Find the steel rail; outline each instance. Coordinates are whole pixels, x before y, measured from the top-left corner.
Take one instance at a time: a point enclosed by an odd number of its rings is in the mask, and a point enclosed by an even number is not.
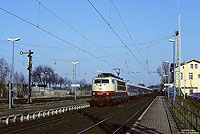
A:
[[[113,134],[117,133],[120,129],[134,117],[141,111],[149,104],[151,104],[149,103],[153,100],[151,100],[146,104],[139,110],[135,113],[127,120],[117,129],[111,134]]]
[[[134,107],[139,104],[140,104],[146,100],[144,100],[139,102],[138,102],[135,104],[127,108],[122,110],[111,116],[103,120],[102,120],[99,122],[81,131],[76,134],[81,134],[93,128],[106,121],[122,113],[123,112],[124,112],[132,108],[133,107]]]
[[[82,113],[74,114],[73,115],[60,118],[56,119],[46,122],[34,125],[26,127],[12,131],[4,133],[5,134],[11,134],[23,131],[25,131],[25,130],[37,127],[49,124],[55,122],[62,120],[67,119],[78,116],[83,115],[83,114],[91,112],[91,110],[83,112]]]

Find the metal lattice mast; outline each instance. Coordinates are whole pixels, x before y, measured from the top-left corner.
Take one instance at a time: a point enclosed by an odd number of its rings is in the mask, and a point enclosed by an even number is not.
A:
[[[176,65],[177,66],[176,73],[176,87],[178,87],[178,95],[180,95],[181,91],[181,89],[180,84],[181,86],[180,79],[180,71],[181,57],[181,46],[180,31],[180,18],[179,5],[179,3],[180,5],[179,0],[178,1],[178,25],[177,40],[177,48],[176,53],[177,51],[176,58],[176,62],[177,60]]]

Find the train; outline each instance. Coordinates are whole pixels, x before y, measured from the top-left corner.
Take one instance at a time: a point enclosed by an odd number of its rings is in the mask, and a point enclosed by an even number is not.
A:
[[[125,102],[135,97],[141,96],[148,95],[153,93],[153,90],[149,88],[143,86],[137,85],[132,84],[124,80],[124,79],[114,75],[115,74],[109,73],[100,73],[102,74],[98,74],[98,76],[94,77],[92,83],[92,94],[91,103],[90,101],[91,106],[98,105],[115,105],[120,103]]]

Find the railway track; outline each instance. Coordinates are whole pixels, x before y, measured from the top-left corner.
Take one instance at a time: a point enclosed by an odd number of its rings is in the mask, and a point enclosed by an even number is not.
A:
[[[29,122],[14,125],[9,128],[0,128],[0,133],[6,134],[19,133],[27,133],[25,134],[34,133],[63,133],[67,134],[80,133],[78,134],[85,133],[123,133],[129,129],[130,127],[142,112],[148,105],[153,99],[154,98],[148,97],[140,99],[132,100],[126,103],[121,104],[116,106],[108,107],[96,107],[88,108],[83,110],[75,111],[60,115],[46,118],[40,120],[36,120]]]
[[[82,115],[83,114],[91,112],[90,108],[86,109],[77,111],[73,111],[66,113],[65,113],[58,115],[48,117],[44,118],[42,118],[30,121],[22,122],[17,123],[6,126],[1,126],[0,129],[0,134],[13,134],[22,132],[23,133],[24,131],[38,127],[44,126],[48,124],[63,120],[72,118],[78,116]]]
[[[70,100],[74,100],[74,96],[69,96],[67,97],[58,97],[44,98],[32,98],[32,104],[39,103],[51,102],[55,101]],[[27,99],[14,99],[14,104],[27,104]],[[0,104],[8,104],[8,99],[2,99],[1,101],[0,99]],[[90,96],[78,96],[77,99],[90,98],[92,97]]]
[[[126,126],[131,120],[132,119],[138,115],[138,113],[143,111],[148,105],[153,100],[142,100],[144,101],[140,101],[135,104],[132,105],[128,107],[123,109],[109,117],[102,120],[88,127],[77,133],[77,134],[88,133],[114,133],[112,134],[119,133],[125,133],[125,131],[128,131],[128,127]],[[106,130],[107,131],[102,131],[102,130]],[[131,125],[133,123],[132,121]],[[131,115],[130,113],[131,110]],[[129,124],[128,126],[130,126]]]

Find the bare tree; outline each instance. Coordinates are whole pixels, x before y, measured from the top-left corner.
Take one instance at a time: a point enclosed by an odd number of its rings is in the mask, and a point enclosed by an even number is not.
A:
[[[28,86],[27,81],[23,73],[19,73],[19,83],[21,87],[20,94],[22,96],[24,96],[28,94],[28,87],[27,89]]]
[[[40,65],[38,66],[33,70],[32,75],[32,81],[34,82],[42,85],[43,84],[42,77],[42,73],[44,72],[44,68]]]
[[[64,83],[65,87],[69,87],[71,84],[73,82],[66,77],[64,79]]]
[[[17,93],[17,97],[22,96],[20,95],[21,91],[20,82],[19,77],[20,77],[18,72],[17,71],[14,73],[14,77],[15,87],[17,87],[17,91],[16,89]]]
[[[14,75],[15,86],[17,87],[17,97],[22,97],[28,93],[28,88],[27,90],[26,86],[27,88],[26,79],[23,73],[22,72],[18,73],[17,70]]]
[[[52,68],[47,66],[42,66],[40,65],[38,66],[34,69],[32,77],[33,81],[33,82],[43,85],[49,85],[50,88],[52,83],[53,84],[55,81],[55,74]]]
[[[23,73],[20,73],[19,76],[20,84],[26,84],[26,79]]]
[[[159,75],[159,76],[163,77],[163,73],[164,74],[162,69],[161,66],[158,66],[157,71],[156,71]]]
[[[65,82],[64,78],[60,76],[58,80],[59,85],[60,83],[60,89],[62,86]]]
[[[58,83],[59,79],[59,78],[58,74],[54,74],[52,83],[53,83],[56,88],[57,88]]]
[[[0,58],[0,98],[7,97],[6,84],[6,79],[10,71],[8,64],[5,60],[4,58]]]
[[[168,81],[168,75],[169,63],[164,61],[163,61],[161,65],[162,66],[160,66],[157,68],[157,72],[161,78],[161,84],[164,84],[166,80],[167,83]]]
[[[169,62],[167,62],[163,61],[162,63],[162,67],[164,75],[167,75],[168,73],[169,66]]]
[[[80,86],[83,87],[86,85],[87,85],[87,81],[84,79],[80,81]]]
[[[8,77],[8,73],[10,70],[8,64],[5,60],[4,58],[0,58],[0,79],[2,80],[6,80],[7,75]]]
[[[162,77],[164,76],[162,75],[168,74],[168,70],[169,66],[168,68],[169,63],[163,61],[161,67],[160,65],[157,69],[157,73]]]

